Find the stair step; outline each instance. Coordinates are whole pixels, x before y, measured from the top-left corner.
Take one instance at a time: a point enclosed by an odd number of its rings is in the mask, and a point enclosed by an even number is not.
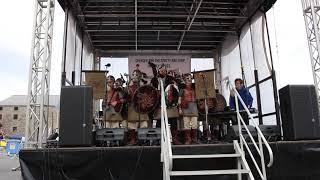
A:
[[[206,155],[173,155],[172,158],[175,159],[198,159],[205,158],[203,159],[210,158],[226,158],[241,157],[240,154],[208,154]]]
[[[229,170],[208,170],[190,171],[172,171],[170,172],[170,176],[193,176],[210,175],[225,175],[242,174],[247,174],[251,171],[242,169],[241,170],[235,169],[231,169]]]

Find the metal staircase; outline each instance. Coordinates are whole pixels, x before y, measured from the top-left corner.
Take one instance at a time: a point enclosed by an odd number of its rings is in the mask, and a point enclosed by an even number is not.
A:
[[[273,163],[273,153],[267,141],[258,126],[254,123],[258,136],[258,143],[256,143],[244,121],[239,112],[238,98],[244,107],[246,107],[245,104],[236,90],[228,82],[228,86],[232,92],[233,91],[235,95],[237,116],[239,127],[239,142],[236,140],[233,141],[234,153],[230,154],[216,154],[184,155],[174,154],[173,156],[170,138],[171,136],[169,127],[168,122],[164,92],[163,82],[160,79],[161,93],[161,161],[163,164],[163,180],[170,180],[171,177],[180,176],[204,176],[227,175],[237,175],[237,179],[240,180],[245,177],[250,180],[254,180],[255,178],[250,168],[246,159],[246,155],[245,150],[250,157],[259,176],[258,178],[263,180],[267,180],[264,156],[263,149],[263,143],[268,151],[270,159],[267,166],[271,167]],[[173,170],[173,163],[175,160],[200,159],[220,159],[223,158],[235,158],[237,163],[237,169],[207,170]],[[251,147],[254,147],[260,158],[260,167],[257,161],[254,157],[252,152],[250,148]],[[242,134],[242,131],[246,131],[246,135],[248,135],[251,142],[250,147],[249,146],[246,140]],[[250,119],[254,122],[252,116],[247,108],[245,108],[246,112],[247,112]]]

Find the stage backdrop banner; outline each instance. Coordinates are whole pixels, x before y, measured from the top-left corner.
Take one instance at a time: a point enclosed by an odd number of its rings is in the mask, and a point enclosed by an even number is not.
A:
[[[148,64],[149,61],[157,65],[157,68],[163,64],[167,67],[168,72],[175,72],[181,74],[190,73],[191,71],[191,56],[186,55],[182,55],[176,56],[178,55],[174,55],[156,56],[149,55],[147,56],[130,56],[128,57],[129,73],[132,74],[133,70],[137,69],[136,65],[139,65],[139,70],[145,73],[149,76],[151,77],[153,76],[152,69]]]

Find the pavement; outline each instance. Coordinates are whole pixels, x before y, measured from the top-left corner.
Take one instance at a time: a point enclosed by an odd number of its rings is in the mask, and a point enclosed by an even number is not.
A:
[[[21,171],[20,170],[14,171],[12,171],[12,168],[15,168],[19,167],[19,158],[16,156],[10,156],[6,155],[3,151],[0,150],[0,180],[22,180],[21,173]]]

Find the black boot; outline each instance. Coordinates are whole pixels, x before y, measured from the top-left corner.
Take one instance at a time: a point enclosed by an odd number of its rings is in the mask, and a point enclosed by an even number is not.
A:
[[[198,143],[197,136],[197,129],[192,129],[191,132],[191,138],[192,144],[197,144]]]
[[[175,145],[181,145],[183,144],[179,141],[178,134],[179,131],[177,130],[173,130],[171,131],[172,137],[172,143]]]
[[[134,129],[130,130],[128,132],[129,137],[128,138],[129,143],[128,141],[128,144],[130,146],[132,146],[137,144],[137,135]]]
[[[190,145],[192,141],[191,138],[191,130],[184,130],[184,135],[185,143],[183,144],[187,145]]]

